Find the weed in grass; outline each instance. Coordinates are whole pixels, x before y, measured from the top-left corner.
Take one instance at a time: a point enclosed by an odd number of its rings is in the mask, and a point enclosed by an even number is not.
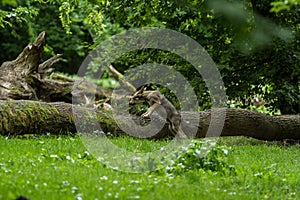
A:
[[[223,146],[218,145],[215,140],[194,140],[188,145],[180,148],[180,150],[176,152],[168,158],[169,162],[168,166],[163,167],[158,171],[174,174],[178,174],[186,172],[192,170],[198,170],[218,172],[221,173],[234,172],[234,166],[227,164],[227,160],[226,158],[231,150],[229,147],[223,145]]]

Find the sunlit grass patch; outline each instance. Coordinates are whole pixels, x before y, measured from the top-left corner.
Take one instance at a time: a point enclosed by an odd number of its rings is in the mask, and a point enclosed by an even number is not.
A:
[[[234,166],[235,173],[221,173],[217,171],[196,167],[174,173],[170,171],[166,173],[148,172],[136,174],[113,170],[97,160],[86,148],[78,136],[72,137],[43,136],[34,138],[10,138],[0,137],[0,175],[1,179],[0,186],[0,199],[14,199],[20,195],[26,196],[32,199],[165,199],[276,199],[300,199],[299,189],[300,159],[299,147],[294,146],[286,147],[272,143],[268,143],[246,138],[219,138],[215,147],[226,154],[215,157],[222,160],[226,166]],[[136,139],[127,137],[111,139],[119,147],[128,146],[131,151],[150,151],[164,146],[168,141],[156,141]],[[199,161],[194,159],[193,155],[199,147],[192,146],[189,150],[179,154],[192,164]],[[208,140],[195,140],[200,143]],[[227,152],[223,150],[231,149]]]

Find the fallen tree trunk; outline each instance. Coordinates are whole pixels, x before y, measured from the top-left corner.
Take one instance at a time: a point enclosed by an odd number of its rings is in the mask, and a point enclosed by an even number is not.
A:
[[[64,134],[77,133],[78,126],[88,126],[91,133],[101,126],[101,130],[112,135],[122,135],[126,134],[119,127],[110,111],[96,111],[90,108],[76,106],[76,115],[74,115],[72,104],[59,102],[53,103],[38,102],[36,101],[11,100],[7,101],[0,101],[0,131],[1,135],[6,136],[30,134]],[[223,130],[220,136],[245,136],[263,140],[276,140],[291,139],[300,140],[300,115],[284,116],[269,116],[253,111],[238,109],[226,109],[226,116]],[[199,123],[203,129],[198,129],[196,136],[198,138],[206,137],[206,135],[210,122],[212,110],[195,113],[187,112],[183,113],[186,119],[192,121],[199,118],[195,116],[200,115]],[[168,129],[166,124],[157,134],[151,137],[158,139],[172,136],[172,134]],[[217,109],[212,112],[219,113],[224,113],[225,109]],[[183,125],[184,132],[189,130],[188,125]],[[123,117],[123,121],[132,119],[124,116],[116,116]],[[75,125],[75,118],[77,122]]]
[[[28,44],[15,60],[4,62],[0,68],[0,102],[0,134],[5,136],[31,134],[45,134],[49,133],[54,134],[76,133],[83,127],[86,132],[91,133],[100,129],[107,133],[109,132],[114,135],[121,135],[126,134],[117,122],[120,118],[125,127],[129,127],[136,137],[149,137],[146,135],[141,135],[138,126],[131,126],[132,116],[113,116],[110,111],[97,111],[91,108],[80,107],[81,104],[87,104],[89,96],[95,97],[95,101],[103,99],[111,95],[111,91],[107,91],[88,81],[84,78],[79,81],[75,81],[74,79],[52,74],[53,68],[50,67],[61,58],[61,53],[41,63],[41,59],[45,42],[45,32],[41,32],[33,44]],[[238,109],[219,109],[196,113],[186,112],[182,114],[185,120],[192,123],[183,123],[182,128],[188,136],[194,131],[197,133],[192,135],[199,138],[209,136],[246,136],[264,140],[274,140],[291,139],[300,140],[300,115],[284,116],[269,116],[253,111]],[[149,138],[166,138],[172,135],[169,130],[167,125],[161,118],[152,118],[153,122],[155,119],[162,120],[157,124],[164,125],[162,129],[154,127],[158,133]],[[212,116],[219,116],[225,116],[224,128],[222,120],[214,122],[216,126],[223,127],[220,133],[209,128]],[[112,66],[108,69],[122,81],[122,76]],[[136,117],[135,122],[143,125],[143,121]],[[198,129],[197,124],[201,125],[202,129]],[[69,104],[72,102],[78,105]],[[76,114],[73,113],[75,107]]]

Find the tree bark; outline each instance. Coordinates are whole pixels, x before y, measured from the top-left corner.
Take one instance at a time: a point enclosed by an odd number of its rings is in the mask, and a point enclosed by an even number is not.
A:
[[[119,116],[113,116],[111,111],[101,111],[90,108],[82,107],[60,102],[52,103],[39,102],[35,101],[12,100],[0,101],[0,133],[4,136],[11,136],[29,134],[63,134],[77,133],[78,126],[87,126],[85,130],[89,133],[97,132],[101,126],[102,132],[115,136],[124,135],[126,134],[119,126],[116,122],[115,118],[121,118],[124,123],[132,119],[131,117]],[[212,114],[223,114],[226,112],[224,127],[220,136],[245,136],[263,140],[276,140],[291,139],[300,140],[300,115],[282,116],[269,116],[253,111],[238,109],[225,109],[220,109],[205,111],[197,113],[187,112],[182,113],[185,119],[193,124],[197,124],[196,119],[200,119],[199,124],[202,128],[197,130],[196,138],[206,137]],[[156,135],[149,137],[152,139],[160,139],[173,136],[166,123],[163,128],[158,131]],[[183,123],[183,129],[189,136],[189,124]],[[138,128],[136,137],[139,137]],[[209,136],[219,136],[216,132],[216,135]],[[76,112],[74,115],[74,106]],[[138,117],[136,120],[140,120]]]
[[[58,54],[42,63],[41,63],[41,57],[44,51],[45,39],[45,32],[41,32],[33,44],[27,45],[15,60],[4,62],[0,68],[0,99],[4,100],[11,99],[39,100],[47,102],[54,102],[61,101],[70,103],[75,99],[82,99],[83,95],[93,95],[96,100],[104,98],[110,94],[110,90],[105,90],[90,82],[83,78],[82,80],[77,80],[53,75],[49,76],[54,70],[51,66],[58,61],[62,55]],[[71,92],[76,90],[76,94]],[[77,103],[85,103],[79,101]]]
[[[87,96],[92,96],[97,100],[105,98],[111,94],[111,91],[106,91],[83,78],[79,81],[75,81],[74,79],[51,74],[53,70],[51,67],[62,56],[59,54],[40,64],[41,57],[45,43],[45,32],[42,32],[33,44],[27,45],[17,58],[13,61],[4,62],[0,68],[0,103],[0,134],[5,136],[31,134],[65,134],[81,132],[82,128],[87,133],[97,132],[101,129],[105,133],[109,133],[113,135],[122,135],[127,133],[123,128],[129,128],[135,137],[152,138],[157,139],[171,137],[172,135],[165,120],[153,115],[151,123],[156,123],[164,128],[154,127],[157,134],[150,136],[141,134],[139,126],[132,126],[131,122],[138,124],[145,125],[145,121],[138,117],[126,116],[113,116],[111,111],[101,111],[86,107],[81,105],[86,103]],[[300,140],[300,115],[282,116],[269,116],[253,111],[238,109],[228,109],[224,108],[196,113],[186,112],[181,113],[183,117],[182,128],[187,135],[200,138],[210,136],[245,136],[265,140],[274,140],[291,139]],[[210,125],[212,116],[224,116],[225,121],[220,120],[214,121],[214,124]],[[122,129],[118,120],[122,122]],[[123,76],[118,74],[119,79]],[[213,129],[214,126],[219,128]],[[198,128],[199,124],[202,128]]]

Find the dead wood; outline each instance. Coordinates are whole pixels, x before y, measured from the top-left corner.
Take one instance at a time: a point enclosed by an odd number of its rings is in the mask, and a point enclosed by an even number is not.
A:
[[[27,45],[15,60],[4,62],[0,68],[0,99],[5,100],[10,99],[21,100],[19,99],[28,100],[38,100],[48,102],[54,102],[61,101],[71,103],[73,97],[75,99],[83,99],[83,93],[88,95],[91,94],[97,99],[101,99],[110,95],[110,90],[105,90],[90,82],[85,79],[80,81],[70,78],[64,78],[56,79],[57,77],[52,74],[55,68],[51,68],[54,63],[58,62],[62,55],[63,54],[58,54],[41,63],[41,58],[44,51],[45,40],[46,32],[41,32],[33,44]],[[82,93],[77,87],[81,87]],[[76,91],[77,92],[72,94],[72,91]]]
[[[6,136],[13,135],[36,134],[63,134],[76,133],[83,127],[89,127],[85,131],[90,133],[99,131],[99,127],[106,133],[110,133],[113,135],[120,135],[127,134],[115,120],[121,120],[124,127],[129,127],[136,137],[144,137],[148,138],[147,134],[143,136],[138,126],[131,126],[132,121],[132,117],[128,116],[113,116],[110,111],[97,111],[92,108],[80,107],[80,104],[84,104],[89,95],[95,98],[95,101],[105,99],[111,95],[111,91],[107,91],[88,81],[84,78],[77,80],[59,75],[53,74],[53,70],[52,65],[58,61],[62,55],[59,54],[43,62],[41,60],[45,43],[45,32],[42,32],[37,38],[33,44],[27,45],[15,60],[4,62],[0,68],[0,103],[0,134]],[[198,138],[210,136],[242,136],[251,137],[263,140],[276,140],[291,139],[300,140],[300,115],[270,116],[253,111],[238,109],[228,109],[224,108],[196,113],[186,112],[181,113],[184,119],[182,126],[185,133],[190,136],[194,136]],[[163,129],[157,128],[157,134],[150,137],[158,139],[172,136],[164,120],[154,116],[151,119],[151,123],[157,123],[163,125]],[[210,125],[212,116],[225,116],[224,125],[222,120],[217,121]],[[108,69],[122,81],[123,75],[118,73],[112,66]],[[144,121],[137,117],[133,120],[138,124],[144,124]],[[203,129],[198,129],[199,124]],[[70,103],[75,101],[76,105]],[[193,135],[193,130],[197,133]],[[73,112],[76,107],[76,113]],[[124,84],[128,84],[125,80]],[[132,86],[132,90],[136,89]]]
[[[7,101],[0,101],[0,134],[6,136],[13,135],[36,134],[64,134],[77,133],[83,126],[87,132],[90,133],[96,132],[101,130],[115,136],[127,134],[120,127],[116,122],[117,118],[129,126],[133,118],[126,116],[113,116],[111,111],[97,111],[91,108],[81,107],[66,103],[59,102],[49,103],[33,101],[15,100],[9,100]],[[271,141],[276,140],[291,139],[300,140],[300,115],[282,116],[270,116],[254,111],[239,109],[225,109],[220,109],[205,111],[197,113],[187,112],[182,113],[186,121],[183,123],[182,127],[186,134],[189,135],[189,130],[195,128],[195,124],[198,124],[197,120],[200,116],[199,124],[203,128],[197,130],[196,138],[206,137],[207,131],[210,124],[212,112],[222,114],[226,113],[224,125],[220,136],[241,136],[252,137],[258,139]],[[156,135],[149,137],[157,139],[172,137],[172,133],[169,131],[167,123],[163,128],[158,131]],[[139,129],[134,130],[131,126],[131,130],[136,133],[135,137],[139,137],[148,138],[144,135],[139,135]],[[135,118],[136,121],[142,123],[139,118]],[[219,136],[219,132],[214,135],[209,136]],[[77,108],[74,113],[74,106]],[[166,123],[162,119],[162,124]],[[153,117],[152,120],[158,120]],[[194,124],[193,127],[189,124]]]

